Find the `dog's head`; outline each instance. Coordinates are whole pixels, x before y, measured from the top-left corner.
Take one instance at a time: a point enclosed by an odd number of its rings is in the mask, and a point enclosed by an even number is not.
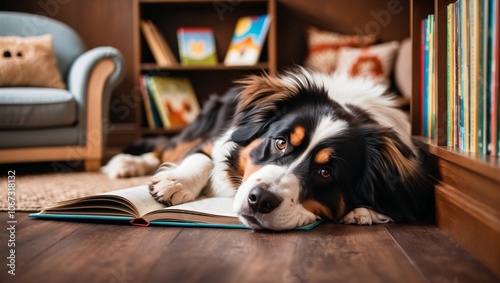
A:
[[[245,86],[239,96],[236,117],[231,138],[239,145],[233,160],[237,160],[237,167],[243,177],[235,198],[234,208],[240,216],[240,220],[251,228],[280,230],[289,229],[310,223],[319,218],[338,220],[357,206],[368,206],[397,220],[412,220],[420,209],[421,201],[418,182],[424,179],[411,144],[405,144],[396,130],[380,122],[388,113],[376,113],[366,107],[371,103],[383,110],[389,99],[382,96],[381,88],[362,81],[347,81],[337,89],[333,79],[301,70],[294,73],[288,73],[281,77],[251,77],[241,82]],[[369,100],[378,97],[383,102],[379,103]],[[346,99],[346,92],[353,96]]]

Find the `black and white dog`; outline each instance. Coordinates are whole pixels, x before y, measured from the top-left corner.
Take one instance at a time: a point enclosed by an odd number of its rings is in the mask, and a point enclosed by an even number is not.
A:
[[[243,223],[254,229],[284,230],[311,223],[320,218],[348,224],[364,224],[412,221],[432,210],[433,186],[421,162],[422,154],[412,141],[409,122],[404,112],[398,109],[393,96],[387,94],[387,88],[365,79],[355,79],[344,76],[328,76],[298,68],[279,77],[263,76],[251,76],[239,82],[240,86],[222,97],[209,100],[199,117],[179,135],[151,152],[138,156],[123,154],[114,157],[103,169],[110,177],[123,177],[150,174],[160,166],[152,178],[151,193],[159,201],[171,205],[192,201],[203,192],[209,196],[234,197],[234,208]]]

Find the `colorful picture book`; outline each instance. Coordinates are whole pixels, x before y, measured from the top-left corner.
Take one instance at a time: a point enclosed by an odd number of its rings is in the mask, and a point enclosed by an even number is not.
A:
[[[43,219],[121,221],[129,222],[133,225],[138,226],[160,225],[167,226],[203,227],[218,228],[247,228],[238,219],[237,214],[233,212],[233,198],[201,198],[191,202],[168,207],[158,202],[151,196],[147,185],[143,185],[95,195],[58,202],[43,209],[40,213],[30,214],[31,217]],[[310,230],[322,222],[318,221],[309,225],[295,228],[299,230]]]
[[[149,126],[150,128],[181,129],[193,121],[198,115],[200,111],[199,103],[193,88],[191,84],[187,78],[176,78],[161,76],[154,76],[144,75],[143,82],[148,98],[144,97],[144,104]]]
[[[216,47],[213,32],[211,28],[183,28],[178,29],[177,33],[180,59],[182,65],[216,65],[218,61],[216,51]]]
[[[271,18],[268,14],[255,16],[248,16],[240,18],[237,23],[235,29],[234,34],[227,52],[224,62],[225,65],[254,65],[258,62],[265,39],[269,29]]]
[[[177,65],[177,61],[161,32],[158,29],[151,21],[147,21],[141,20],[141,29],[145,39],[153,55],[158,66],[163,67],[174,65]]]

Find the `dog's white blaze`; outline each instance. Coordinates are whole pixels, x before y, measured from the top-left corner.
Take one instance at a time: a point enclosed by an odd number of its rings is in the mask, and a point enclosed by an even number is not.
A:
[[[347,129],[348,125],[346,121],[342,120],[331,120],[334,118],[331,116],[326,116],[321,119],[316,128],[306,149],[301,156],[294,161],[289,167],[288,171],[290,172],[296,167],[303,162],[306,157],[310,154],[311,150],[324,140],[332,137],[337,135],[343,131]]]

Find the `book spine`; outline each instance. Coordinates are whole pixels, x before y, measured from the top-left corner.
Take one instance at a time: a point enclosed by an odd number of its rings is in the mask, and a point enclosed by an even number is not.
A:
[[[454,5],[454,53],[454,107],[455,111],[454,118],[454,130],[455,128],[454,148],[460,148],[460,119],[461,115],[460,106],[460,28],[459,30],[460,22],[459,3],[455,2]]]
[[[470,75],[469,71],[470,63],[470,42],[469,31],[470,27],[468,17],[469,19],[469,11],[470,9],[469,0],[462,0],[462,23],[463,43],[462,41],[463,49],[463,57],[462,55],[463,63],[463,84],[464,116],[464,123],[463,121],[464,129],[464,143],[463,150],[470,151],[470,85]]]
[[[452,78],[451,75],[451,12],[452,4],[446,5],[446,118],[447,116],[446,125],[446,146],[451,147],[453,142],[452,137],[452,122],[451,118],[452,114],[451,101],[451,86],[450,88]]]
[[[149,85],[148,86],[149,75],[145,75],[145,84],[148,96],[149,102],[150,100],[151,111],[155,127],[156,128],[162,128],[163,126],[162,120],[159,112],[158,111],[158,106],[157,106],[154,98]]]
[[[463,45],[464,40],[463,25],[463,1],[459,0],[458,2],[458,15],[459,23],[458,27],[459,45],[458,66],[459,64],[458,73],[458,77],[459,81],[458,85],[459,101],[459,149],[464,150],[465,148],[464,143],[465,139],[464,126],[464,66],[465,68],[464,61],[464,43]]]
[[[149,76],[147,82],[148,86],[152,96],[158,112],[162,123],[163,124],[163,128],[168,129],[172,128],[168,119],[168,115],[167,111],[163,106],[163,104],[157,87],[155,82],[156,78],[153,76]]]
[[[429,106],[428,104],[429,110],[429,130],[428,128],[430,138],[435,138],[435,122],[436,100],[436,91],[435,84],[436,86],[435,78],[436,80],[435,71],[436,64],[435,55],[435,25],[434,16],[432,13],[429,17],[430,32],[429,37],[429,88]]]
[[[481,30],[482,36],[481,38],[482,42],[482,50],[481,69],[482,73],[481,78],[481,84],[482,88],[481,92],[482,98],[483,103],[481,116],[483,123],[482,129],[483,133],[482,142],[482,151],[481,153],[485,155],[489,154],[489,150],[488,146],[489,142],[489,115],[488,117],[489,109],[489,103],[488,86],[487,88],[488,80],[488,30],[489,8],[489,0],[479,0],[482,6],[481,10],[482,14],[482,26]]]
[[[424,75],[423,79],[424,83],[423,94],[424,99],[423,100],[423,111],[424,115],[423,132],[424,137],[430,137],[429,128],[429,101],[428,103],[429,97],[429,36],[429,19],[427,18],[424,22],[424,31],[425,35],[424,46]]]
[[[477,12],[477,36],[476,40],[477,52],[478,54],[476,67],[477,77],[477,93],[478,113],[477,118],[478,120],[477,125],[478,129],[477,134],[477,152],[480,154],[485,154],[484,146],[485,142],[485,128],[484,115],[485,111],[484,86],[484,64],[486,63],[484,59],[485,58],[484,45],[485,27],[484,23],[485,13],[485,0],[476,0]]]
[[[164,66],[176,65],[176,61],[165,39],[159,30],[156,25],[154,25],[152,21],[147,21],[148,24],[155,40],[158,44],[159,52],[161,57],[164,64],[160,65],[159,63],[159,65],[163,67]]]
[[[470,135],[470,143],[469,150],[474,153],[477,153],[478,149],[478,91],[477,87],[478,73],[479,66],[477,65],[479,60],[478,57],[479,55],[477,43],[478,33],[478,23],[479,17],[476,2],[479,0],[470,0],[469,5],[469,40],[470,46],[469,55],[470,69],[469,67],[470,95],[470,99],[469,103],[470,115],[469,119],[470,121],[469,131]]]
[[[157,40],[155,34],[154,36],[154,31],[151,25],[151,23],[145,21],[141,21],[141,29],[143,34],[157,64],[161,66],[168,65],[168,63],[163,56],[159,43]]]
[[[494,156],[498,156],[498,118],[497,120],[498,112],[498,92],[496,88],[495,88],[497,76],[496,77],[497,68],[495,60],[495,54],[498,58],[498,44],[494,41],[498,41],[496,29],[498,17],[497,13],[498,5],[498,0],[490,0],[489,39],[489,74],[488,83],[489,93],[491,104],[490,109],[490,124],[491,138],[489,142],[490,144],[490,155]]]
[[[425,20],[421,20],[421,24],[420,59],[420,118],[420,129],[421,127],[420,134],[422,136],[426,136],[424,135],[425,121],[425,93],[425,50],[426,30],[425,26],[426,24]]]
[[[145,114],[146,118],[147,118],[148,126],[150,129],[154,129],[156,126],[153,119],[152,110],[151,106],[147,89],[146,80],[147,80],[146,75],[141,75],[140,78],[140,83],[141,91]]]
[[[452,148],[453,144],[453,92],[452,87],[453,83],[452,54],[451,49],[452,51],[452,14],[453,4],[449,4],[447,7],[447,70],[446,68],[447,74],[447,146]]]

